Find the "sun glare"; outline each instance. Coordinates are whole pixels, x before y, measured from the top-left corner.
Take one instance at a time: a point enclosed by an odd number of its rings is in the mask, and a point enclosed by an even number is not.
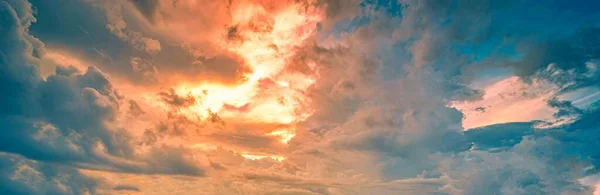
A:
[[[233,22],[236,26],[238,35],[243,40],[237,42],[224,39],[219,43],[221,47],[242,56],[252,71],[245,75],[245,79],[234,85],[225,85],[213,83],[184,83],[174,89],[180,95],[190,95],[195,97],[198,101],[182,112],[206,120],[213,112],[225,121],[231,121],[235,123],[262,124],[260,123],[280,125],[286,127],[266,131],[262,129],[256,131],[265,132],[264,136],[272,137],[286,145],[295,135],[295,124],[304,120],[314,113],[307,105],[309,100],[304,92],[317,80],[311,76],[285,73],[283,71],[290,57],[294,55],[294,48],[299,46],[316,31],[317,22],[321,19],[321,15],[314,11],[307,10],[298,5],[285,8],[269,14],[262,6],[252,5],[233,7],[231,13]],[[268,157],[281,162],[285,157],[275,155],[271,156],[242,153],[240,154],[247,159],[256,160]],[[268,15],[267,19],[261,18],[265,24],[256,24],[258,18]],[[257,27],[257,25],[265,25],[269,27]],[[194,146],[204,148],[203,144]],[[315,68],[313,64],[308,67]]]

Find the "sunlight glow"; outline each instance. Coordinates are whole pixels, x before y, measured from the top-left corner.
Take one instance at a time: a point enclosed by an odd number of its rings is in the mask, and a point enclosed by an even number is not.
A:
[[[308,99],[304,92],[317,80],[309,76],[284,73],[283,70],[288,62],[290,57],[294,55],[294,49],[315,33],[317,23],[322,16],[315,11],[306,10],[299,5],[291,6],[279,11],[264,21],[256,21],[256,17],[270,14],[261,6],[250,4],[251,5],[237,7],[231,12],[233,21],[237,25],[239,36],[244,38],[242,42],[235,42],[224,40],[220,43],[222,47],[243,57],[245,61],[251,68],[252,72],[245,75],[245,79],[232,86],[213,83],[186,83],[175,88],[176,93],[183,95],[191,95],[198,100],[183,113],[196,116],[202,119],[208,118],[212,112],[225,120],[230,119],[240,123],[262,123],[291,125],[304,120],[314,112],[306,106]],[[284,130],[278,129],[265,135],[277,137],[283,143],[289,142],[295,135],[294,130]],[[256,22],[266,23],[264,28],[258,28]]]
[[[241,154],[241,156],[247,159],[252,160],[258,160],[266,158],[270,158],[277,161],[281,162],[281,161],[285,160],[285,157],[281,156],[273,156],[259,155],[245,154]]]
[[[278,137],[280,141],[281,142],[287,144],[295,135],[295,130],[293,129],[280,129],[282,130],[277,130],[267,134],[265,135],[270,136]]]

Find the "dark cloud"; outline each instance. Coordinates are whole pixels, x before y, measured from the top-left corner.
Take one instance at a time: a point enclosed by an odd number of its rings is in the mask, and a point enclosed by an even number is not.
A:
[[[558,109],[558,111],[552,115],[557,118],[564,117],[579,117],[584,111],[581,109],[576,107],[569,101],[563,101],[556,99],[558,98],[555,98],[548,100],[548,104],[552,107]]]
[[[374,29],[394,30],[393,43],[388,49],[401,53],[410,52],[410,58],[392,57],[394,63],[384,63],[372,73],[375,82],[335,69],[336,65],[343,65],[357,73],[362,69],[352,69],[370,64],[355,59],[365,53],[358,52],[360,47],[367,47],[376,36],[387,37],[387,33],[368,33],[368,29],[377,25],[357,25],[349,34],[356,34],[356,41],[363,44],[357,47],[340,34],[345,46],[305,47],[298,53],[297,58],[288,68],[300,72],[311,72],[304,64],[311,61],[321,65],[317,70],[328,76],[319,80],[315,86],[313,100],[320,109],[305,123],[317,126],[309,134],[314,139],[329,142],[328,148],[318,144],[319,151],[334,150],[338,156],[346,152],[361,152],[373,155],[385,179],[416,177],[448,178],[448,185],[442,190],[454,194],[542,194],[581,193],[587,190],[576,180],[591,173],[581,174],[582,165],[597,165],[597,153],[583,147],[595,148],[597,144],[589,141],[595,139],[599,124],[592,120],[597,111],[580,109],[565,101],[550,100],[549,105],[559,110],[555,117],[577,117],[570,125],[540,130],[535,128],[541,121],[499,124],[463,132],[460,126],[462,114],[447,107],[450,100],[472,100],[480,98],[484,94],[467,86],[476,77],[485,77],[484,69],[509,67],[523,78],[545,79],[565,88],[577,89],[597,83],[596,63],[596,27],[590,27],[581,22],[570,22],[577,18],[597,18],[597,14],[564,14],[560,20],[551,14],[563,9],[555,4],[537,6],[525,1],[446,1],[402,1],[400,24],[389,23]],[[393,65],[401,75],[386,82],[378,81],[380,72],[387,69]],[[573,11],[587,9],[569,4],[564,8]],[[545,26],[553,26],[542,33],[539,29]],[[347,167],[351,162],[339,158]],[[344,83],[352,83],[354,87],[348,88]],[[527,26],[517,21],[527,20]],[[360,88],[372,88],[373,93]],[[378,44],[379,48],[390,45]],[[331,94],[339,91],[337,97]],[[373,17],[371,23],[378,22]],[[361,32],[368,36],[359,36]]]
[[[147,20],[153,22],[154,20],[154,14],[156,13],[157,7],[159,3],[159,0],[131,0],[138,10],[144,15]]]
[[[138,10],[130,10],[126,1],[116,3],[115,7],[102,7],[102,1],[94,1],[60,0],[60,5],[46,1],[32,0],[32,4],[37,10],[37,23],[31,27],[31,33],[43,41],[53,49],[66,52],[81,59],[83,59],[115,77],[137,85],[149,85],[154,84],[158,81],[165,82],[173,82],[182,79],[200,81],[214,81],[232,84],[243,78],[243,74],[250,70],[240,57],[223,50],[215,51],[205,55],[196,55],[181,44],[160,36],[148,29],[147,25],[140,21],[133,12],[139,11],[150,20],[157,8],[159,1],[130,1]],[[115,26],[115,18],[122,18],[127,25],[124,29],[114,29],[107,28],[108,24]],[[156,75],[160,72],[163,76],[159,78]]]
[[[137,187],[132,185],[117,185],[119,186],[115,186],[113,189],[117,191],[133,191],[138,192],[142,191]]]
[[[177,136],[188,135],[193,132],[199,132],[204,125],[196,121],[199,118],[188,117],[181,114],[175,111],[173,112],[168,112],[166,118],[167,119],[162,120],[155,124],[153,128],[146,130],[147,134],[145,133],[144,137],[150,140],[155,140],[151,137],[160,136],[158,137],[167,136]],[[174,111],[180,108],[178,107],[173,107]]]
[[[478,107],[474,109],[475,111],[480,112],[485,112],[486,111],[485,107]]]
[[[349,20],[355,17],[360,8],[361,1],[355,0],[344,1],[342,0],[318,0],[314,2],[315,6],[325,8],[325,13],[327,20],[322,22],[323,29],[329,29],[334,27],[337,22],[345,20]]]
[[[554,63],[557,68],[567,71],[585,72],[587,62],[598,58],[597,43],[598,37],[597,24],[592,18],[600,18],[599,14],[581,12],[587,8],[576,3],[566,5],[556,2],[541,5],[526,1],[459,1],[445,2],[423,0],[401,1],[401,23],[388,25],[389,31],[394,31],[394,45],[392,49],[397,56],[407,52],[411,55],[407,58],[393,57],[400,62],[395,64],[386,63],[386,69],[405,69],[409,71],[434,71],[447,80],[448,89],[458,85],[460,90],[449,91],[457,94],[456,99],[465,99],[458,94],[469,94],[463,85],[470,82],[474,77],[480,76],[483,71],[490,68],[510,68],[519,76],[526,78]],[[594,79],[580,77],[575,80],[589,80],[585,82],[577,82],[578,88],[598,82]],[[551,13],[561,12],[561,18],[554,17]],[[412,64],[421,68],[411,68],[401,64]],[[394,17],[389,13],[386,17]],[[590,6],[599,6],[594,3]]]
[[[138,146],[152,146],[147,155],[137,155],[126,130],[118,127],[119,107],[125,107],[133,117],[142,117],[145,111],[135,101],[120,97],[103,71],[132,80],[138,85],[161,81],[158,73],[190,81],[215,81],[230,84],[243,80],[244,73],[251,71],[240,56],[216,49],[206,53],[194,54],[174,41],[154,40],[162,44],[147,54],[139,49],[140,41],[152,35],[127,14],[118,16],[127,22],[127,28],[120,28],[104,13],[105,9],[76,1],[62,0],[55,2],[31,0],[39,10],[40,25],[29,27],[35,19],[30,5],[23,0],[0,1],[0,93],[0,126],[3,130],[0,139],[0,150],[11,154],[0,154],[0,194],[80,194],[94,191],[96,184],[71,167],[141,174],[172,174],[192,176],[208,175],[188,149],[157,146],[166,136],[180,136],[195,131],[211,143],[261,154],[283,154],[294,168],[282,167],[270,159],[247,162],[260,168],[248,173],[240,155],[227,151],[234,163],[210,161],[211,168],[225,172],[242,170],[241,179],[248,184],[255,182],[268,186],[274,183],[283,187],[265,192],[280,194],[327,194],[339,187],[343,193],[351,193],[353,188],[381,187],[391,191],[374,191],[370,193],[422,192],[460,194],[551,194],[582,193],[587,190],[577,180],[596,173],[599,165],[600,113],[598,107],[578,108],[573,103],[555,98],[548,101],[549,106],[556,109],[555,119],[568,118],[573,122],[537,130],[542,121],[497,124],[464,131],[461,125],[463,113],[447,106],[454,100],[468,101],[481,98],[482,92],[469,87],[476,77],[486,77],[482,70],[507,67],[523,79],[541,79],[558,85],[560,93],[598,85],[599,31],[596,24],[585,25],[584,19],[597,18],[598,14],[590,14],[597,3],[565,3],[556,1],[543,5],[530,1],[446,1],[424,0],[362,2],[331,0],[317,1],[314,6],[324,8],[326,18],[321,25],[323,35],[332,36],[327,40],[312,39],[296,49],[284,72],[308,75],[321,75],[308,92],[315,113],[296,128],[297,136],[286,146],[275,138],[241,128],[210,130],[205,126],[177,112],[177,108],[191,105],[202,100],[170,90],[158,94],[161,100],[172,107],[166,118],[144,132]],[[78,55],[95,62],[105,62],[81,72],[71,67],[58,67],[53,75],[43,79],[38,72],[45,45],[30,34],[28,30],[51,46],[71,46],[67,50],[82,51]],[[133,1],[132,5],[151,23],[156,22],[159,1]],[[217,31],[232,39],[242,39],[241,26],[227,24]],[[119,185],[112,190],[140,191],[137,186]],[[369,181],[367,185],[339,182],[335,179]],[[256,26],[249,30],[268,31],[270,25]],[[208,24],[197,33],[227,22]],[[224,126],[216,113],[209,119]],[[308,151],[306,160],[297,150]],[[332,39],[338,39],[340,44],[326,44]],[[277,4],[264,9],[277,10]],[[219,147],[215,153],[226,151]],[[232,110],[245,108],[227,107]]]
[[[158,147],[154,147],[148,156],[142,161],[144,164],[141,166],[136,164],[130,165],[120,165],[123,172],[129,172],[143,174],[170,174],[192,176],[206,176],[204,168],[197,164],[200,164],[192,158],[190,158],[190,152],[183,148]]]
[[[129,113],[134,117],[138,117],[145,114],[145,111],[133,100],[129,100]]]
[[[549,137],[555,140],[559,141],[560,147],[548,148],[554,151],[551,153],[557,156],[550,156],[554,159],[559,159],[564,156],[571,156],[574,158],[581,160],[585,162],[589,162],[596,166],[600,165],[600,154],[597,150],[593,149],[599,145],[595,140],[600,137],[599,128],[600,123],[598,122],[597,117],[600,116],[600,111],[597,107],[593,109],[584,111],[574,122],[550,130],[546,132],[542,132],[542,135]]]
[[[531,135],[533,132],[533,127],[534,123],[530,122],[524,122],[522,123],[517,123],[497,124],[479,128],[472,129],[463,133],[467,138],[465,141],[472,143],[475,149],[480,150],[500,150],[510,148],[517,144],[521,142],[525,136]]]
[[[201,77],[211,78],[218,82],[223,82],[229,84],[237,82],[244,78],[244,74],[249,73],[251,70],[241,57],[231,53],[225,53],[211,57],[206,57],[202,56],[194,60],[189,66],[190,66],[187,73],[189,79],[195,80],[199,80],[204,79]]]
[[[148,162],[134,162],[138,160],[145,161],[134,155],[132,148],[129,144],[130,138],[125,130],[112,125],[118,116],[118,108],[122,99],[112,86],[108,77],[98,69],[91,65],[84,73],[77,72],[73,69],[58,67],[55,73],[44,80],[38,75],[39,59],[45,46],[36,38],[28,34],[28,27],[35,19],[32,15],[31,5],[27,2],[14,0],[9,3],[5,1],[0,2],[0,21],[3,27],[0,32],[2,52],[0,56],[1,94],[11,94],[1,97],[0,125],[4,134],[0,139],[0,151],[19,154],[27,158],[43,162],[82,166],[87,168],[110,167],[119,171],[140,173],[183,174],[203,175],[201,168],[190,165],[190,162],[174,157],[163,159],[159,156],[177,155],[177,152],[154,152]],[[129,163],[125,158],[135,159]]]
[[[97,182],[81,174],[75,169],[59,165],[33,161],[22,157],[22,156],[4,153],[0,153],[0,193],[5,194],[83,194],[88,193],[95,194],[96,190]]]
[[[600,58],[600,48],[596,45],[600,44],[600,28],[596,27],[584,27],[579,28],[573,33],[569,35],[539,41],[532,44],[522,45],[520,49],[524,56],[520,60],[507,64],[518,70],[517,74],[521,76],[528,76],[533,74],[538,70],[545,68],[549,64],[556,64],[557,68],[567,70],[574,69],[579,72],[586,70],[586,63],[590,60],[595,60]]]
[[[106,20],[101,10],[94,7],[89,2],[74,0],[60,0],[56,2],[52,2],[41,0],[31,0],[30,2],[36,10],[36,23],[30,27],[31,34],[40,39],[50,47],[55,49],[64,50],[82,59],[88,60],[92,63],[98,65],[103,70],[113,73],[131,73],[131,69],[126,69],[126,64],[129,64],[129,56],[136,54],[134,49],[128,43],[124,42],[110,32],[106,27]]]
[[[183,96],[181,96],[175,93],[174,89],[170,89],[169,91],[165,92],[161,92],[157,95],[160,96],[161,100],[170,105],[176,107],[187,107],[193,105],[196,101],[195,97],[191,95]]]
[[[497,66],[503,67],[509,64],[508,55],[500,51],[519,42],[533,43],[529,36],[535,32],[520,26],[510,26],[510,30],[493,31],[507,25],[496,18],[519,12],[508,2],[466,2],[408,1],[402,12],[402,24],[391,28],[397,30],[398,45],[411,48],[412,60],[396,62],[409,73],[380,89],[372,89],[378,94],[352,97],[361,100],[350,103],[344,101],[349,96],[336,96],[325,95],[338,83],[348,83],[337,79],[351,80],[355,87],[339,89],[350,90],[360,89],[362,84],[372,88],[378,83],[343,74],[338,70],[329,73],[327,78],[321,78],[316,87],[330,88],[312,100],[327,102],[309,120],[315,120],[323,112],[330,112],[323,117],[331,119],[342,115],[333,105],[339,103],[344,105],[338,110],[348,109],[347,117],[338,119],[339,126],[319,131],[319,139],[327,140],[339,156],[342,151],[358,151],[374,154],[386,179],[417,177],[436,177],[449,176],[449,187],[443,191],[465,194],[496,193],[501,194],[536,194],[570,192],[578,193],[587,190],[576,181],[586,174],[574,173],[581,169],[562,163],[560,159],[571,159],[576,164],[590,162],[595,166],[594,153],[580,147],[596,145],[579,136],[594,137],[598,124],[592,123],[590,117],[581,117],[571,126],[539,131],[535,129],[536,122],[499,124],[463,132],[461,128],[454,128],[460,124],[462,116],[458,111],[446,107],[449,100],[470,100],[479,98],[483,94],[466,86],[472,74],[479,74],[475,71]],[[301,72],[310,71],[301,64],[314,59],[321,65],[320,70],[334,69],[336,64],[343,64],[351,69],[362,64],[348,59],[356,59],[356,55],[349,54],[356,49],[349,44],[344,48],[330,47],[326,49],[315,47],[299,54],[300,59],[290,69]],[[581,115],[582,111],[575,108],[567,102],[549,101],[550,105],[560,109],[557,115]],[[589,75],[591,65],[586,65],[587,61],[594,58],[588,58],[577,63],[580,69],[579,78]],[[462,52],[463,47],[490,51],[490,53]],[[563,74],[568,82],[577,82],[583,79],[573,79],[572,75]],[[583,127],[590,131],[571,134],[574,129]],[[523,28],[523,34],[509,34],[518,28]],[[545,69],[548,63],[534,69],[538,71]],[[412,68],[401,63],[410,64],[421,68]],[[562,142],[575,139],[572,145]],[[568,68],[556,66],[568,73]],[[387,109],[372,109],[376,105]],[[491,43],[495,49],[489,50]],[[491,65],[486,60],[495,61]],[[535,168],[540,165],[546,166],[542,168]],[[495,44],[495,40],[504,40]],[[584,47],[585,51],[594,51]],[[335,101],[323,101],[331,98]],[[477,171],[470,171],[475,166]],[[473,181],[461,183],[456,181]],[[479,59],[482,55],[488,58]]]

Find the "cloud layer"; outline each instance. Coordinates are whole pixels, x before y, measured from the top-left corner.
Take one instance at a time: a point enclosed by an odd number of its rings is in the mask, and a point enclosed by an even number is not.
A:
[[[592,194],[600,184],[597,179],[600,162],[597,141],[600,137],[599,100],[600,27],[597,3],[552,1],[541,3],[526,1],[365,1],[315,0],[289,1],[251,0],[213,1],[206,0],[138,1],[63,0],[59,5],[40,0],[6,0],[0,2],[0,125],[0,192],[10,194],[348,194]]]

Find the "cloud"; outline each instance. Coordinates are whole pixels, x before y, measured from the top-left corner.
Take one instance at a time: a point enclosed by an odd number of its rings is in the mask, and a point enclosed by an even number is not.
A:
[[[119,38],[124,40],[130,43],[134,48],[138,50],[143,51],[149,54],[155,54],[161,50],[161,45],[159,41],[148,37],[141,33],[128,27],[128,18],[126,18],[128,2],[110,1],[89,1],[94,5],[98,7],[103,10],[106,14],[106,19],[107,21],[106,28],[115,35]]]
[[[515,122],[524,122],[536,120],[550,120],[554,118],[553,114],[556,110],[550,105],[546,103],[559,93],[560,88],[550,82],[539,79],[535,79],[530,83],[526,82],[515,76],[504,79],[490,85],[482,90],[484,94],[480,100],[453,102],[452,106],[458,109],[465,114],[465,118],[462,122],[464,128],[468,129],[485,126],[493,124]],[[477,110],[482,108],[485,109],[485,113]]]
[[[140,189],[135,186],[129,185],[119,185],[114,187],[114,190],[119,191],[133,191],[140,192]]]
[[[456,2],[457,10],[445,12],[452,6],[441,3],[422,1],[407,2],[408,7],[402,10],[403,17],[401,27],[396,27],[399,44],[405,44],[410,48],[413,55],[411,61],[416,68],[407,68],[409,74],[391,82],[382,89],[376,89],[378,95],[355,96],[365,102],[352,104],[344,101],[345,109],[354,108],[347,117],[331,127],[312,127],[313,139],[330,141],[339,156],[340,150],[364,152],[375,156],[381,172],[388,177],[444,177],[448,175],[450,179],[471,174],[465,170],[459,171],[453,176],[440,170],[444,165],[435,161],[441,161],[432,156],[442,155],[444,159],[459,160],[460,164],[469,164],[461,161],[461,157],[452,155],[478,155],[495,156],[498,151],[508,156],[530,155],[532,151],[524,149],[530,147],[546,151],[542,144],[550,142],[554,143],[561,138],[542,133],[534,135],[534,122],[528,122],[540,118],[523,118],[524,123],[511,123],[486,127],[462,133],[455,125],[460,122],[461,114],[454,110],[448,108],[443,104],[458,97],[453,95],[467,88],[463,82],[471,80],[470,69],[487,68],[486,62],[474,58],[469,62],[470,54],[453,53],[461,49],[452,50],[448,49],[434,50],[425,46],[439,45],[451,47],[455,43],[459,49],[462,42],[476,41],[491,42],[498,35],[488,34],[477,35],[488,28],[495,29],[498,24],[489,20],[477,20],[478,17],[493,17],[497,14],[505,14],[514,9],[510,7],[502,7],[490,2],[480,2],[475,6],[482,6],[479,11],[473,11],[463,2]],[[555,180],[552,175],[570,175],[571,167],[554,172],[551,167],[546,170],[536,170],[531,167],[520,168],[506,167],[500,164],[480,172],[494,177],[505,174],[514,176],[515,181],[501,177],[494,179],[501,183],[506,182],[507,186],[496,188],[495,181],[472,178],[457,179],[458,181],[477,180],[482,182],[470,187],[462,186],[456,191],[448,186],[441,189],[453,193],[464,194],[489,192],[525,194],[546,193],[557,193],[564,191],[577,192],[584,189],[574,180],[579,176],[565,176],[565,181]],[[536,79],[551,86],[547,98],[541,98],[535,104],[549,110],[546,115],[541,115],[537,112],[531,116],[553,119],[554,108],[565,107],[559,110],[569,109],[566,103],[553,102],[551,97],[560,94],[565,85],[541,75],[547,70],[539,69],[537,75],[529,78]],[[472,97],[480,94],[457,98],[468,103],[489,100],[490,90],[486,89],[480,100]],[[526,161],[555,162],[554,154],[541,155],[536,154],[535,158]],[[539,88],[538,84],[526,80],[523,84],[537,86],[517,91],[524,93],[543,95],[536,92]],[[532,109],[522,109],[523,102],[508,99],[506,103],[515,104],[515,113],[519,115]],[[461,37],[457,31],[460,25],[474,25],[473,29],[467,29],[467,35]],[[569,184],[551,187],[536,181],[555,182]],[[584,67],[580,75],[589,75],[585,63],[580,63],[578,67]],[[566,152],[564,157],[579,159],[579,154]],[[472,161],[477,165],[468,165],[466,169],[490,163],[479,161]],[[319,116],[320,112],[335,113],[329,107],[315,113],[314,117]],[[448,28],[434,25],[448,25],[442,21],[446,16],[450,16]],[[441,30],[442,35],[435,38],[427,36],[427,32],[435,32],[438,36]],[[490,58],[504,58],[501,53],[494,53]],[[316,83],[321,84],[337,76],[330,76]],[[373,118],[369,120],[361,119],[361,112]],[[519,89],[512,84],[504,87],[509,90]],[[570,131],[563,128],[552,129],[551,132]],[[494,111],[486,106],[486,113],[476,113],[482,115]],[[499,111],[506,111],[506,105],[498,106]],[[382,109],[373,109],[374,105],[382,105]],[[563,77],[572,83],[574,77]],[[478,103],[473,109],[483,107]],[[519,40],[528,40],[523,37],[517,36]],[[498,124],[498,120],[487,124]],[[354,63],[344,63],[353,67]],[[334,100],[327,105],[335,105]],[[308,124],[316,124],[309,119]],[[342,114],[329,114],[338,117]],[[512,118],[515,114],[506,114]],[[373,127],[366,124],[378,124]],[[402,167],[407,164],[412,167]],[[448,170],[454,169],[451,165]],[[457,16],[469,16],[463,18]]]
[[[598,104],[596,100],[598,76],[595,25],[583,22],[598,16],[580,2],[534,5],[524,1],[460,1],[444,2],[424,0],[392,1],[340,1],[336,0],[270,1],[239,0],[231,1],[67,1],[59,7],[45,1],[31,0],[39,15],[34,16],[32,5],[24,1],[1,1],[0,14],[0,91],[0,119],[3,135],[0,140],[0,187],[6,193],[57,193],[61,194],[142,192],[146,194],[184,193],[239,194],[575,194],[591,192],[598,165]]]
[[[138,166],[143,160],[137,158],[129,144],[130,138],[126,131],[114,124],[119,116],[119,106],[122,98],[113,87],[108,76],[92,65],[84,73],[72,68],[56,67],[55,73],[44,79],[38,73],[40,58],[43,54],[44,46],[39,40],[29,34],[27,29],[31,22],[35,21],[31,14],[31,4],[20,1],[11,1],[11,4],[2,1],[2,21],[3,25],[2,34],[3,53],[1,63],[0,73],[3,77],[2,93],[11,95],[2,97],[3,108],[0,120],[4,133],[0,147],[2,151],[21,155],[27,158],[45,163],[58,163],[96,169],[106,169],[101,167],[110,167],[122,171],[132,171],[142,173],[171,173],[202,174],[201,168],[189,165],[179,157],[177,161],[153,160],[154,157],[169,155],[164,153],[154,153],[148,166]],[[135,163],[131,164],[124,158],[133,158]],[[172,168],[169,164],[174,163]]]
[[[191,105],[195,103],[196,99],[192,96],[182,97],[175,93],[176,92],[172,89],[167,92],[162,92],[158,94],[164,102],[170,105],[177,107],[186,107]]]
[[[131,60],[131,66],[133,70],[133,72],[140,74],[141,77],[146,81],[151,82],[149,83],[156,82],[157,82],[158,78],[158,71],[156,67],[157,66],[152,65],[152,63],[147,60],[142,59],[138,57],[132,57]]]
[[[32,0],[33,5],[42,10],[37,13],[45,23],[36,25],[32,29],[33,34],[39,37],[43,37],[45,42],[53,43],[48,46],[51,50],[56,51],[60,50],[89,64],[93,64],[116,79],[127,81],[133,85],[151,86],[156,83],[158,79],[162,82],[175,82],[186,79],[201,81],[220,81],[226,83],[235,83],[249,70],[246,64],[237,56],[222,49],[210,55],[197,55],[184,45],[185,40],[174,41],[155,32],[158,27],[149,25],[140,17],[136,8],[128,1],[114,1],[110,2],[96,1],[73,1],[69,0],[66,6],[58,6],[42,1]],[[69,21],[55,17],[66,10],[79,10],[75,12],[68,12]],[[89,18],[88,22],[79,20],[79,18]],[[54,23],[59,26],[50,26],[46,23]],[[162,73],[160,78],[156,77],[158,72]],[[122,28],[117,24],[126,24]]]
[[[516,68],[519,75],[528,76],[547,65],[554,64],[561,69],[577,69],[585,71],[586,66],[585,65],[588,60],[596,59],[600,57],[600,51],[594,46],[600,41],[600,37],[598,35],[599,29],[594,27],[585,27],[578,29],[572,34],[555,40],[551,39],[540,43],[523,46],[522,49],[525,55],[522,59],[508,65]]]
[[[95,189],[97,184],[93,179],[81,174],[75,169],[58,165],[38,162],[30,160],[18,155],[2,153],[0,155],[0,176],[2,179],[0,183],[0,191],[4,194],[75,194],[96,193]]]
[[[146,18],[148,20],[152,22],[153,22],[154,18],[154,15],[158,6],[160,2],[156,0],[143,1],[139,0],[134,0],[133,3]]]

